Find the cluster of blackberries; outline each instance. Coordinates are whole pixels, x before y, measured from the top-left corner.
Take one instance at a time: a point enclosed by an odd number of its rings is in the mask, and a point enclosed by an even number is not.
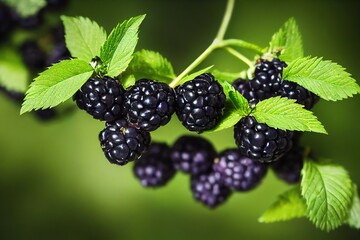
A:
[[[234,81],[233,85],[248,101],[251,106],[255,106],[258,102],[268,98],[277,96],[286,97],[291,99],[295,99],[297,103],[302,104],[307,109],[311,109],[319,99],[319,97],[296,83],[287,81],[282,79],[282,70],[288,65],[275,57],[273,60],[259,59],[256,65],[253,79],[249,80],[239,79]],[[254,117],[246,116],[237,123],[234,128],[234,135],[235,141],[238,146],[241,153],[246,156],[262,162],[272,162],[276,161],[293,148],[294,131],[286,131],[270,127],[266,124],[258,123]]]
[[[106,77],[92,77],[74,94],[73,99],[79,108],[84,110],[98,120],[106,121],[106,126],[99,136],[101,145],[105,155],[111,163],[123,165],[138,158],[150,143],[150,136],[149,132],[153,131],[167,124],[175,112],[185,127],[189,130],[199,132],[213,128],[219,121],[222,115],[225,105],[225,95],[221,86],[210,73],[202,74],[187,82],[173,89],[164,83],[148,79],[141,79],[125,90],[117,79]]]

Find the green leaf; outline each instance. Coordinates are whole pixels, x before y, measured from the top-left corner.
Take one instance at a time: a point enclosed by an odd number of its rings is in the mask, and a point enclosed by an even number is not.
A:
[[[348,216],[348,218],[346,222],[352,227],[358,229],[360,229],[360,200],[356,184],[353,184],[353,193],[354,193],[353,197],[352,202]]]
[[[346,170],[342,166],[331,164],[319,164],[307,159],[305,162],[302,170],[301,193],[305,199],[307,206],[307,214],[309,219],[320,229],[328,231],[335,229],[344,223],[347,217],[353,193],[352,183]]]
[[[300,194],[300,190],[299,187],[294,187],[279,196],[276,202],[273,203],[262,215],[259,219],[259,222],[266,223],[271,223],[275,222],[284,221],[296,218],[306,217],[307,209],[306,205],[304,200]]]
[[[302,38],[298,27],[294,18],[290,18],[280,29],[278,32],[273,35],[271,40],[269,44],[270,44],[270,52],[280,52],[280,59],[286,62],[290,62],[296,59],[304,56],[304,54],[302,42]]]
[[[142,50],[135,53],[131,62],[126,70],[127,73],[134,75],[136,79],[146,78],[156,80],[163,82],[169,83],[176,77],[174,73],[173,68],[170,62],[159,53],[157,52],[146,50]]]
[[[89,62],[95,57],[100,55],[100,49],[105,41],[107,36],[105,30],[101,27],[95,22],[87,18],[83,17],[73,17],[61,16],[65,29],[65,38],[67,47],[70,52],[72,57],[78,58],[83,60]]]
[[[11,7],[15,9],[18,14],[22,17],[28,17],[37,14],[39,10],[46,6],[46,1],[44,0],[1,0]]]
[[[52,66],[40,74],[34,81],[26,93],[26,97],[21,109],[20,114],[30,111],[33,109],[37,110],[41,108],[44,109],[53,107],[67,100],[90,78],[93,73],[93,68],[86,62],[79,59],[73,59],[71,60],[64,60]]]
[[[16,52],[10,48],[4,47],[0,49],[0,85],[10,91],[14,91],[23,93],[27,90],[30,78],[29,73],[21,58],[20,54]]]
[[[243,116],[241,115],[230,101],[227,101],[226,104],[225,110],[221,120],[220,121],[215,127],[210,130],[206,131],[207,132],[211,133],[212,132],[216,132],[227,129],[232,127],[237,123],[238,123]]]
[[[213,64],[212,66],[210,66],[195,72],[186,76],[180,80],[179,85],[180,85],[188,81],[192,80],[196,77],[204,73],[211,72],[209,71],[213,68]]]
[[[283,75],[283,79],[295,82],[309,90],[322,98],[326,100],[335,101],[344,99],[348,97],[351,97],[355,94],[360,93],[360,87],[346,70],[346,69],[339,65],[328,60],[322,60],[322,58],[314,57],[315,58],[304,57],[296,60],[290,63],[288,67],[284,69]]]
[[[136,17],[131,18],[117,25],[112,31],[102,47],[100,53],[100,57],[104,65],[108,67],[107,75],[112,77],[117,76],[126,69],[132,58],[132,55],[135,49],[138,39],[138,30],[141,23],[145,17],[145,15],[141,15]]]
[[[264,49],[252,43],[247,42],[239,39],[227,39],[223,41],[223,45],[226,46],[236,47],[241,48],[252,50],[260,54],[262,54],[264,53]]]
[[[271,127],[285,130],[300,131],[309,131],[321,133],[327,133],[322,124],[317,119],[312,112],[303,108],[303,105],[295,103],[294,99],[283,98],[278,96],[279,97],[274,97],[261,101],[256,105],[255,110],[250,114],[257,119],[258,122],[267,124]]]
[[[125,89],[126,89],[131,86],[135,84],[136,80],[135,76],[131,74],[129,75],[122,76],[120,80],[124,88]]]
[[[234,73],[230,72],[225,72],[215,69],[214,68],[211,72],[215,78],[215,79],[219,79],[223,81],[227,81],[227,82],[231,83],[237,79],[241,78],[244,79],[246,78],[247,71],[246,70],[241,72]]]

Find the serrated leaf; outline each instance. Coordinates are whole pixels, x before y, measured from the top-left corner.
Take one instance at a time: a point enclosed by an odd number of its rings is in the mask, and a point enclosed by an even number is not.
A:
[[[136,80],[135,76],[131,74],[130,75],[126,75],[122,77],[121,78],[121,82],[124,88],[125,89],[126,89],[131,86],[135,84]]]
[[[225,110],[221,120],[220,121],[215,127],[210,130],[206,131],[207,132],[211,133],[212,132],[216,132],[224,130],[232,127],[237,123],[238,123],[243,116],[239,114],[235,107],[234,106],[230,101],[227,101],[226,104]]]
[[[10,91],[20,92],[23,93],[27,90],[29,82],[30,77],[29,72],[23,62],[19,54],[10,48],[4,47],[0,49],[0,85]]]
[[[307,209],[305,202],[300,193],[299,187],[295,187],[278,196],[277,202],[274,202],[262,215],[259,219],[259,222],[266,223],[271,223],[275,222],[284,221],[296,218],[306,217]]]
[[[148,50],[142,50],[135,53],[126,71],[129,75],[130,74],[134,75],[136,79],[146,78],[156,80],[167,83],[169,83],[176,77],[174,73],[173,68],[170,62],[164,57],[160,53]]]
[[[303,105],[295,103],[294,99],[283,98],[278,96],[279,97],[273,97],[259,102],[256,106],[255,110],[250,114],[257,119],[258,122],[267,124],[271,127],[285,130],[300,131],[308,131],[327,134],[327,133],[322,124],[318,120],[316,116],[314,116],[312,112],[303,108]]]
[[[339,65],[328,60],[322,60],[322,58],[314,57],[315,58],[304,57],[296,60],[290,63],[288,67],[284,69],[283,76],[284,79],[295,82],[309,90],[322,98],[326,100],[335,101],[344,99],[360,93],[360,87],[346,70],[346,69]]]
[[[301,174],[302,174],[301,187],[301,194],[305,199],[307,207],[307,216],[315,225],[317,227],[323,230],[329,231],[338,227],[344,223],[347,217],[353,194],[351,181],[347,172],[342,166],[331,164],[327,164],[325,165],[316,163],[307,159],[304,164]]]
[[[353,197],[347,221],[346,221],[349,225],[350,226],[357,229],[360,229],[360,200],[356,184],[353,184]]]
[[[239,39],[227,39],[223,41],[223,45],[226,46],[236,47],[240,48],[249,49],[254,51],[260,54],[264,53],[264,49],[252,43],[247,42]]]
[[[235,73],[230,72],[226,72],[215,69],[214,68],[211,72],[215,78],[216,79],[221,79],[222,81],[226,81],[230,83],[231,83],[237,79],[242,78],[246,78],[246,71]]]
[[[213,68],[213,64],[212,66],[210,66],[195,72],[184,77],[180,80],[179,85],[180,85],[188,81],[192,80],[196,77],[204,73],[211,72],[209,71]]]
[[[304,54],[302,42],[302,38],[298,27],[296,22],[294,18],[290,18],[279,30],[279,31],[274,34],[270,42],[270,52],[280,52],[280,59],[286,62],[290,62],[296,59],[304,56]]]
[[[14,9],[16,10],[16,11],[20,16],[25,18],[36,14],[41,9],[46,6],[46,1],[44,0],[1,0],[3,1],[8,5]]]
[[[83,60],[89,62],[95,57],[100,55],[100,49],[105,41],[107,36],[105,30],[101,27],[95,22],[87,18],[83,17],[73,17],[61,16],[65,29],[65,39],[67,47],[70,52],[72,57],[78,58]]]
[[[113,77],[118,75],[125,70],[130,62],[138,40],[138,30],[141,23],[145,17],[145,15],[141,15],[136,17],[131,18],[117,25],[112,31],[102,47],[100,53],[100,57],[104,65],[108,67],[106,75]]]
[[[93,73],[93,70],[89,63],[79,59],[74,59],[70,60],[64,60],[52,66],[43,72],[35,79],[26,93],[26,97],[21,109],[20,114],[33,110],[49,108],[53,107],[67,100],[90,78]]]

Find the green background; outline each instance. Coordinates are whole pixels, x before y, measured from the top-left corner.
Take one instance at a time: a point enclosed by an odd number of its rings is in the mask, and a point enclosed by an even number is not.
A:
[[[225,204],[214,210],[209,210],[193,200],[189,187],[189,177],[180,173],[165,187],[156,190],[142,188],[132,174],[132,164],[122,167],[109,164],[101,151],[97,137],[104,124],[94,120],[81,110],[61,120],[46,123],[40,122],[31,114],[19,115],[19,107],[0,94],[1,119],[0,125],[0,239],[7,239],[286,239],[354,239],[360,232],[345,226],[329,233],[319,231],[305,218],[282,223],[260,224],[256,220],[266,208],[275,200],[277,195],[292,187],[278,180],[270,171],[259,187],[251,192],[233,194]],[[306,55],[319,56],[333,60],[345,67],[356,79],[360,79],[359,56],[360,29],[359,4],[355,1],[237,1],[226,37],[239,38],[265,46],[274,32],[291,16],[295,16],[303,36]],[[176,73],[180,72],[210,44],[220,24],[226,1],[177,1],[155,0],[117,1],[72,0],[64,14],[72,16],[86,16],[95,20],[109,31],[119,22],[132,16],[146,13],[147,16],[140,29],[138,49],[151,49],[160,52],[172,62]],[[330,135],[310,133],[304,135],[303,144],[312,147],[318,156],[332,159],[346,168],[354,182],[360,185],[359,96],[339,102],[320,101],[313,110],[325,126]],[[186,131],[174,117],[172,122],[152,134],[153,140],[172,143]],[[215,64],[217,68],[226,71],[240,71],[244,66],[235,59],[221,52],[216,52],[202,66]],[[219,151],[235,146],[231,129],[218,133],[204,134]]]

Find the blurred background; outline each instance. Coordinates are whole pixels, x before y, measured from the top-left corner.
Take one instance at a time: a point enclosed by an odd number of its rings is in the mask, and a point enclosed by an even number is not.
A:
[[[20,105],[11,101],[4,95],[0,93],[0,239],[7,239],[250,239],[353,239],[360,236],[360,232],[345,226],[329,233],[321,232],[305,218],[282,223],[266,224],[257,223],[257,219],[276,199],[277,195],[292,187],[277,179],[270,170],[262,184],[251,192],[234,194],[226,203],[214,210],[209,210],[193,200],[189,187],[189,177],[180,173],[165,187],[156,190],[143,188],[133,176],[131,164],[121,167],[110,164],[103,155],[98,140],[98,134],[104,127],[102,122],[94,120],[80,109],[62,119],[46,122],[39,121],[32,113],[19,116]],[[342,0],[306,1],[271,1],[267,0],[247,1],[237,0],[226,38],[238,38],[266,46],[272,35],[290,17],[295,17],[303,35],[304,48],[307,55],[320,56],[337,62],[348,69],[355,79],[360,79],[359,57],[360,51],[360,28],[359,1]],[[226,1],[192,0],[183,1],[151,0],[116,1],[104,0],[70,0],[67,7],[59,13],[74,16],[85,16],[96,21],[110,31],[118,22],[133,16],[146,13],[147,17],[141,27],[137,49],[149,49],[158,51],[171,61],[177,74],[189,64],[210,44],[218,29],[224,10]],[[311,147],[318,156],[332,159],[346,168],[354,182],[360,185],[360,126],[359,96],[339,102],[319,102],[313,110],[330,134],[326,136],[307,132],[302,140],[304,145]],[[152,135],[153,140],[172,143],[186,131],[174,116],[170,124],[157,130]],[[221,52],[215,52],[202,66],[214,65],[224,71],[239,71],[244,67],[235,59]],[[231,128],[222,132],[202,135],[212,142],[218,151],[235,146]]]

